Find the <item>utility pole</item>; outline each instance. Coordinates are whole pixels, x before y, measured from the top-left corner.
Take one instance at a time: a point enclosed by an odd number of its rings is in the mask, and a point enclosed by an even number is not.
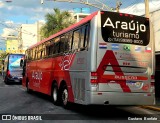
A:
[[[116,11],[119,12],[120,6],[123,4],[121,2],[117,0],[116,5]]]
[[[145,15],[148,19],[149,17],[149,0],[144,0],[145,4]]]

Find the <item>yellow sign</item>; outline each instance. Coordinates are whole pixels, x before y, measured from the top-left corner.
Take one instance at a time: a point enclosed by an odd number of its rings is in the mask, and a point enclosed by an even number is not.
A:
[[[24,55],[25,51],[26,50],[6,50],[7,53],[23,53]]]

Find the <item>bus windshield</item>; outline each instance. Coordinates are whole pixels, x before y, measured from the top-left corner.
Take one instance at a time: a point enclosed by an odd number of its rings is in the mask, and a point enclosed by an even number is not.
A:
[[[9,60],[9,70],[21,70],[22,68],[21,66],[20,68],[20,63],[21,59],[25,58],[24,57],[24,55],[20,54],[15,54],[17,55],[14,54],[12,55],[10,55]]]

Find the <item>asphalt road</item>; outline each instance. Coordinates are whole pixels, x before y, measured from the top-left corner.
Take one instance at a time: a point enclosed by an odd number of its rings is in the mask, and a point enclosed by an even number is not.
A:
[[[50,100],[49,96],[40,93],[34,92],[30,94],[28,94],[24,88],[20,85],[15,84],[9,85],[4,84],[1,77],[0,78],[0,111],[1,117],[0,119],[2,119],[2,115],[20,116],[19,119],[13,118],[15,123],[20,122],[27,122],[29,116],[40,116],[36,118],[40,118],[43,120],[40,122],[48,122],[52,120],[52,122],[67,122],[65,121],[72,122],[76,122],[74,121],[83,122],[88,122],[86,123],[95,122],[110,122],[122,122],[122,123],[131,121],[132,122],[136,120],[137,121],[138,120],[133,118],[138,118],[139,123],[140,122],[147,122],[143,119],[146,117],[149,118],[153,117],[157,118],[157,120],[151,119],[146,121],[153,123],[153,122],[157,122],[158,118],[160,121],[160,113],[156,111],[153,111],[148,109],[144,109],[140,107],[134,106],[85,106],[74,104],[72,104],[71,108],[67,110],[60,106],[54,106]],[[24,117],[23,121],[21,121],[22,116]],[[142,119],[143,121],[140,120]]]

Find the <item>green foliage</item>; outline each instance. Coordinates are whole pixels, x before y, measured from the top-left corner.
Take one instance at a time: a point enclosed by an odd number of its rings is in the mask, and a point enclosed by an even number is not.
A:
[[[5,59],[5,57],[10,53],[4,52],[0,52],[0,60]]]
[[[53,9],[54,11],[54,13],[47,13],[45,16],[46,22],[44,26],[42,26],[41,31],[41,35],[45,38],[49,37],[51,35],[56,33],[69,26],[73,24],[74,22],[75,24],[75,22],[71,16],[71,14],[67,11],[62,11],[62,12],[57,8]]]
[[[4,52],[0,52],[0,72],[1,72],[3,64],[3,59],[7,58],[5,57],[10,53]]]

